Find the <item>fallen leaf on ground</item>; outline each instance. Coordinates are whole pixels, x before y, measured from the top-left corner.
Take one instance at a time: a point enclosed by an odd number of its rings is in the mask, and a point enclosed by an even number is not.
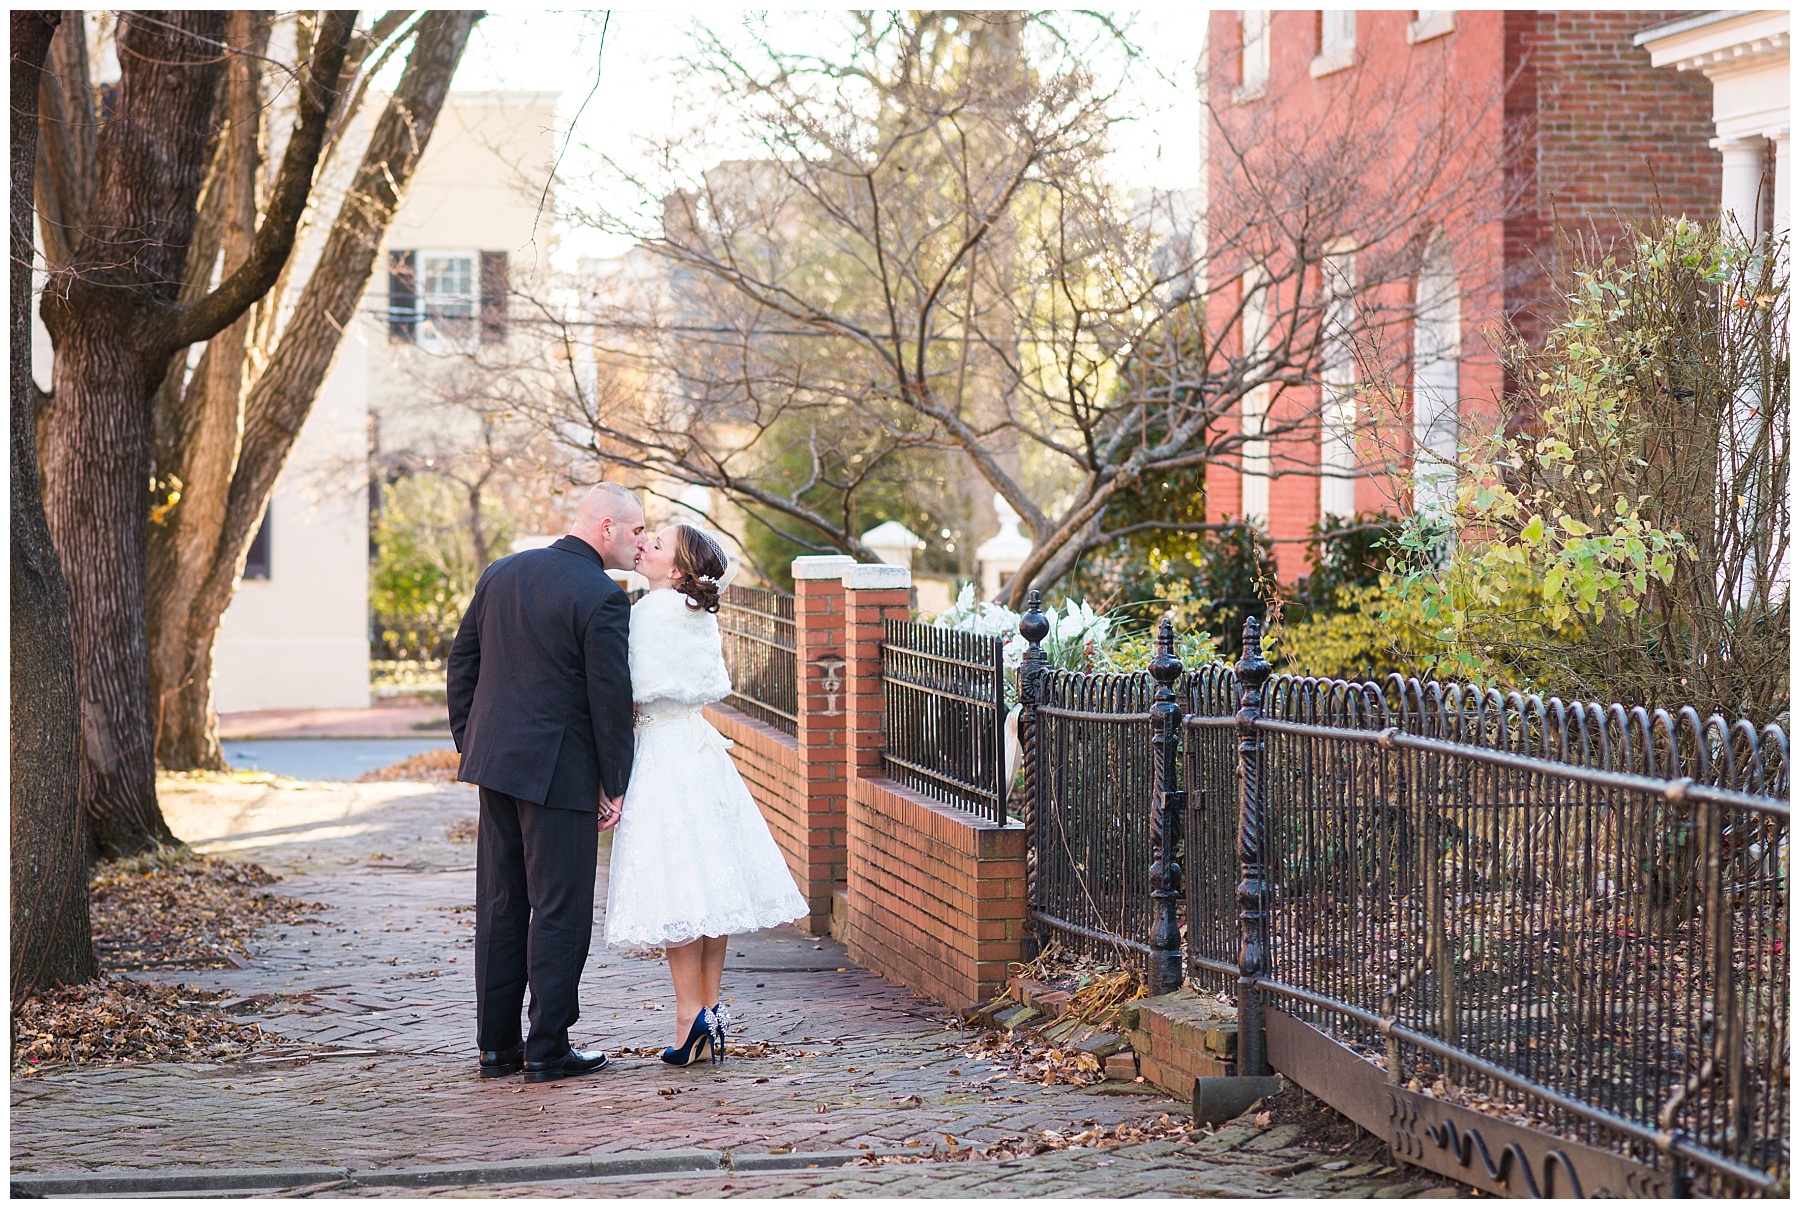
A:
[[[269,924],[317,922],[309,914],[326,909],[324,904],[302,902],[261,889],[279,880],[260,866],[193,852],[185,848],[166,848],[136,857],[97,863],[89,882],[94,946],[104,969],[125,970],[159,967],[218,968],[239,964],[233,957],[250,953],[248,941]]]
[[[58,1064],[134,1064],[156,1062],[224,1061],[240,1057],[265,1039],[258,1024],[241,1022],[214,1007],[231,993],[143,982],[116,975],[104,975],[85,985],[44,990],[17,1002],[12,1016],[14,1077],[35,1075],[47,1066]]]
[[[357,776],[357,782],[420,781],[435,783],[455,783],[460,765],[460,753],[450,749],[436,749],[419,754]]]

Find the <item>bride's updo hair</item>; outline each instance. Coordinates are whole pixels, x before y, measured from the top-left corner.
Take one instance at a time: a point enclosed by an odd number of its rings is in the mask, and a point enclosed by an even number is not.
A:
[[[716,543],[697,527],[681,523],[676,525],[674,568],[678,574],[672,586],[688,597],[690,608],[717,613],[720,606],[721,587],[718,580],[726,573],[727,563],[725,555]]]

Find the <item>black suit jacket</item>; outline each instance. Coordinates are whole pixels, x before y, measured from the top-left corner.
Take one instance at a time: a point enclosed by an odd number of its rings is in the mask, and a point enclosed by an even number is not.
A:
[[[548,548],[518,552],[496,561],[483,573],[454,640],[447,667],[447,696],[453,737],[461,757],[459,779],[548,807],[597,813],[601,788],[612,798],[625,793],[633,758],[632,699],[628,658],[629,600],[606,572],[599,555],[581,539],[565,536]]]

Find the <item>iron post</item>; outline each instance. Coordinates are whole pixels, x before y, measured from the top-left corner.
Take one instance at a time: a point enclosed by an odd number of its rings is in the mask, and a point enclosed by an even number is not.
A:
[[[1148,666],[1156,687],[1150,715],[1153,730],[1154,774],[1152,821],[1152,863],[1150,873],[1153,918],[1147,962],[1148,994],[1161,995],[1180,989],[1185,980],[1183,948],[1176,905],[1182,894],[1182,873],[1177,857],[1180,840],[1180,825],[1186,809],[1186,793],[1181,787],[1180,745],[1182,712],[1173,688],[1183,669],[1174,651],[1174,631],[1167,616],[1160,622],[1156,652]]]
[[[1237,1075],[1255,1077],[1270,1074],[1266,1058],[1263,1004],[1257,982],[1269,972],[1264,802],[1262,778],[1264,746],[1258,723],[1261,717],[1263,691],[1273,670],[1262,654],[1260,619],[1252,615],[1243,624],[1243,651],[1235,668],[1240,688],[1240,707],[1236,714],[1239,745],[1240,812],[1238,842],[1241,879],[1237,888],[1241,940],[1238,989]]]
[[[1020,718],[1018,727],[1021,757],[1025,778],[1024,824],[1027,835],[1027,880],[1028,926],[1032,937],[1041,945],[1044,930],[1036,918],[1042,907],[1038,860],[1040,810],[1037,710],[1040,701],[1043,678],[1048,669],[1048,658],[1041,645],[1049,633],[1049,621],[1042,611],[1041,593],[1034,588],[1029,595],[1026,610],[1020,619],[1019,632],[1028,642],[1020,667]]]

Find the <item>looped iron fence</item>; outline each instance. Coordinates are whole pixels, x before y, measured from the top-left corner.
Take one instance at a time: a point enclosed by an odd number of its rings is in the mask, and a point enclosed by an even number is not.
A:
[[[1097,955],[1125,952],[1147,953],[1152,916],[1150,895],[1151,833],[1152,729],[1149,714],[1154,686],[1148,673],[1094,675],[1047,669],[1039,676],[1036,700],[1024,706],[1032,715],[1032,742],[1024,757],[1031,764],[1034,885],[1030,908],[1033,919],[1058,933],[1071,950]]]
[[[768,589],[736,585],[726,588],[721,597],[718,620],[725,660],[733,687],[725,702],[736,710],[794,736],[797,732],[798,684],[794,597]]]
[[[925,795],[970,810],[997,824],[1006,823],[1007,775],[1004,640],[994,636],[953,630],[929,624],[889,619],[884,622],[882,670],[885,699],[884,767],[889,777]]]
[[[1244,661],[1196,668],[1179,677],[1180,785],[1158,775],[1151,720],[1151,677],[1040,672],[1023,687],[1032,851],[1031,917],[1071,946],[1143,952],[1152,982],[1182,948],[1191,980],[1238,994],[1239,1074],[1262,1074],[1264,1002],[1378,1064],[1389,1082],[1630,1158],[1677,1195],[1781,1192],[1789,1177],[1787,879],[1789,756],[1784,731],[1697,713],[1578,703],[1396,677],[1360,683],[1272,675],[1247,631]],[[1180,940],[1158,915],[1160,876],[1179,865],[1185,921]]]

